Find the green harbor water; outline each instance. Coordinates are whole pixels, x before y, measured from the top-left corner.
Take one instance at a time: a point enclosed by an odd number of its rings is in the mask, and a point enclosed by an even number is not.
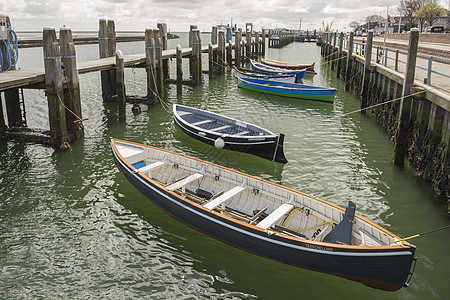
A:
[[[284,149],[289,163],[284,165],[246,154],[216,149],[189,137],[174,126],[171,114],[160,105],[149,107],[142,105],[142,113],[133,114],[128,104],[126,121],[117,120],[117,104],[101,102],[100,73],[81,74],[82,106],[86,137],[71,144],[73,150],[65,152],[41,145],[0,140],[0,299],[9,299],[254,299],[443,299],[450,299],[450,231],[442,231],[412,240],[417,247],[418,263],[409,287],[395,292],[383,292],[342,278],[289,266],[242,251],[208,237],[177,221],[156,207],[134,188],[115,167],[106,137],[114,137],[151,145],[200,158],[312,194],[341,206],[346,206],[349,199],[357,204],[357,213],[401,236],[405,237],[449,224],[444,204],[435,199],[429,187],[414,176],[413,169],[394,167],[391,162],[393,148],[388,136],[368,117],[358,113],[345,115],[359,108],[359,100],[342,89],[344,84],[322,61],[319,46],[306,43],[293,43],[281,49],[269,49],[266,58],[301,63],[316,62],[317,75],[306,75],[304,83],[338,88],[335,104],[298,100],[249,92],[238,88],[231,72],[210,81],[205,75],[205,83],[197,87],[183,86],[183,95],[177,95],[175,85],[166,87],[166,104],[176,103],[216,112],[258,125],[277,133],[286,134]],[[46,100],[43,91],[25,90],[28,125],[33,128],[48,128]],[[145,95],[145,70],[126,69],[127,94]],[[22,49],[19,68],[42,66],[42,49]],[[98,45],[77,46],[78,61],[98,58]],[[143,52],[143,42],[117,45],[126,54]],[[186,34],[182,32],[180,40],[169,40],[170,49],[179,43],[187,47]],[[173,79],[175,66],[174,60],[170,65]],[[208,35],[203,35],[203,44],[207,43]],[[203,69],[208,68],[206,54]],[[187,59],[184,68],[187,75]]]

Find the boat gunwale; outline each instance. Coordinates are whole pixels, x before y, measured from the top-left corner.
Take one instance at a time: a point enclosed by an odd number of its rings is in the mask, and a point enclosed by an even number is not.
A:
[[[205,132],[222,137],[224,134],[226,137],[230,137],[238,139],[259,138],[277,138],[278,135],[269,130],[254,124],[244,121],[239,120],[219,114],[200,109],[194,108],[187,106],[177,104],[173,104],[173,113],[177,120],[180,120],[184,124],[189,127],[197,129],[200,131]],[[270,133],[263,135],[241,135],[221,133],[202,128],[192,124],[183,119],[178,113],[176,107],[186,107],[191,109],[218,116],[231,120],[247,124],[253,126],[258,129],[265,132]],[[250,143],[253,141],[249,141]]]
[[[261,57],[261,61],[270,62],[268,63],[279,64],[288,67],[294,67],[301,68],[306,67],[304,68],[312,67],[316,64],[315,63],[314,61],[313,63],[308,65],[296,64],[289,63],[273,60],[262,58]],[[260,62],[263,64],[265,63]]]
[[[297,73],[293,72],[291,73],[287,73],[283,72],[282,74],[268,73],[266,73],[262,71],[253,70],[235,67],[234,68],[235,72],[238,73],[248,76],[253,76],[250,74],[246,74],[246,72],[251,71],[257,74],[260,74],[262,78],[263,77],[283,78],[286,78],[297,77]],[[242,69],[246,70],[247,71],[242,71]],[[254,75],[254,77],[259,77],[255,75]]]
[[[295,237],[279,232],[273,231],[269,229],[262,229],[218,212],[206,208],[192,200],[183,197],[175,192],[169,190],[164,186],[144,174],[138,172],[134,175],[140,175],[144,180],[184,202],[186,202],[209,213],[237,224],[262,233],[271,233],[280,238],[301,243],[302,247],[308,248],[307,244],[323,248],[330,248],[335,249],[331,252],[347,252],[362,251],[362,250],[371,252],[379,250],[390,250],[386,253],[402,250],[407,250],[416,247],[405,240],[399,245],[395,244],[378,246],[370,246],[348,245],[330,243],[305,239],[299,237]],[[116,146],[116,142],[143,147],[172,154],[188,159],[192,159],[196,161],[229,171],[261,181],[267,184],[273,185],[301,195],[309,197],[322,203],[333,207],[345,212],[344,208],[327,201],[294,189],[248,174],[210,162],[186,155],[168,150],[134,142],[113,138],[109,138],[115,153],[131,170],[136,169],[121,155]],[[355,213],[355,217],[366,223],[375,227],[379,230],[395,239],[400,240],[398,236],[384,228]]]
[[[304,72],[306,75],[307,71],[306,68],[297,70],[291,69],[286,69],[275,67],[276,66],[265,65],[259,62],[252,60],[250,60],[250,64],[255,67],[261,69],[266,69],[269,71],[288,74],[297,74],[300,72]],[[275,73],[269,73],[272,74],[277,74]]]

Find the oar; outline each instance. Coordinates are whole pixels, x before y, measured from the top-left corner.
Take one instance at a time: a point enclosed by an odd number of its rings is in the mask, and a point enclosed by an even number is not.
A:
[[[398,242],[402,242],[413,238],[420,237],[427,234],[442,230],[450,228],[450,225],[448,225],[446,226],[432,230],[422,233],[414,235],[409,237],[394,241],[393,245],[394,244],[396,244]]]

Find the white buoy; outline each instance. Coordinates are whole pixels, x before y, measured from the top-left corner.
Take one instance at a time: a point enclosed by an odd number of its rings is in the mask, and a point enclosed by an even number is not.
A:
[[[225,146],[225,142],[223,138],[222,137],[218,137],[215,141],[214,144],[216,148],[221,149]]]

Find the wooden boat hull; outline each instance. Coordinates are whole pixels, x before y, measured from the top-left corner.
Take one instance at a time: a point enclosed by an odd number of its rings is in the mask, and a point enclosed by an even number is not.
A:
[[[412,275],[410,268],[414,261],[415,246],[411,245],[403,247],[397,246],[392,247],[366,248],[338,245],[327,243],[316,243],[304,240],[286,238],[235,220],[208,209],[190,200],[167,189],[167,188],[135,170],[119,153],[116,146],[116,142],[125,142],[111,139],[111,146],[114,160],[118,168],[131,184],[162,210],[187,225],[216,239],[241,249],[264,257],[295,266],[338,276],[359,282],[371,287],[388,291],[394,291],[406,286],[408,278]],[[230,170],[210,163],[201,161],[206,164],[225,169]],[[179,155],[198,162],[200,160]],[[136,144],[142,147],[153,147]]]
[[[239,68],[235,68],[235,76],[241,78],[247,78],[272,80],[277,81],[291,83],[295,83],[297,80],[297,75],[295,74],[271,74],[264,72]]]
[[[284,134],[277,135],[273,134],[272,135],[256,136],[251,137],[247,136],[239,136],[224,134],[220,132],[213,132],[196,127],[182,120],[182,119],[176,112],[176,106],[174,106],[174,122],[183,132],[192,137],[207,144],[214,146],[217,139],[221,137],[224,141],[224,149],[251,154],[273,161],[285,164],[288,162],[284,154],[283,146],[284,144]]]
[[[275,95],[299,99],[311,100],[325,102],[333,103],[336,93],[336,89],[329,89],[309,86],[294,84],[287,84],[281,85],[282,83],[273,82],[266,80],[261,80],[247,79],[237,78],[238,87],[244,88],[252,91]]]
[[[261,58],[261,63],[268,66],[284,69],[289,70],[301,70],[306,69],[306,72],[309,73],[313,74],[317,74],[314,69],[315,62],[309,65],[291,64],[272,60],[262,59]]]
[[[260,72],[273,75],[282,74],[286,75],[296,74],[297,80],[298,81],[299,81],[303,78],[306,73],[306,69],[298,70],[288,70],[274,67],[268,66],[262,64],[251,60],[250,62],[251,64],[251,69],[257,72]]]

